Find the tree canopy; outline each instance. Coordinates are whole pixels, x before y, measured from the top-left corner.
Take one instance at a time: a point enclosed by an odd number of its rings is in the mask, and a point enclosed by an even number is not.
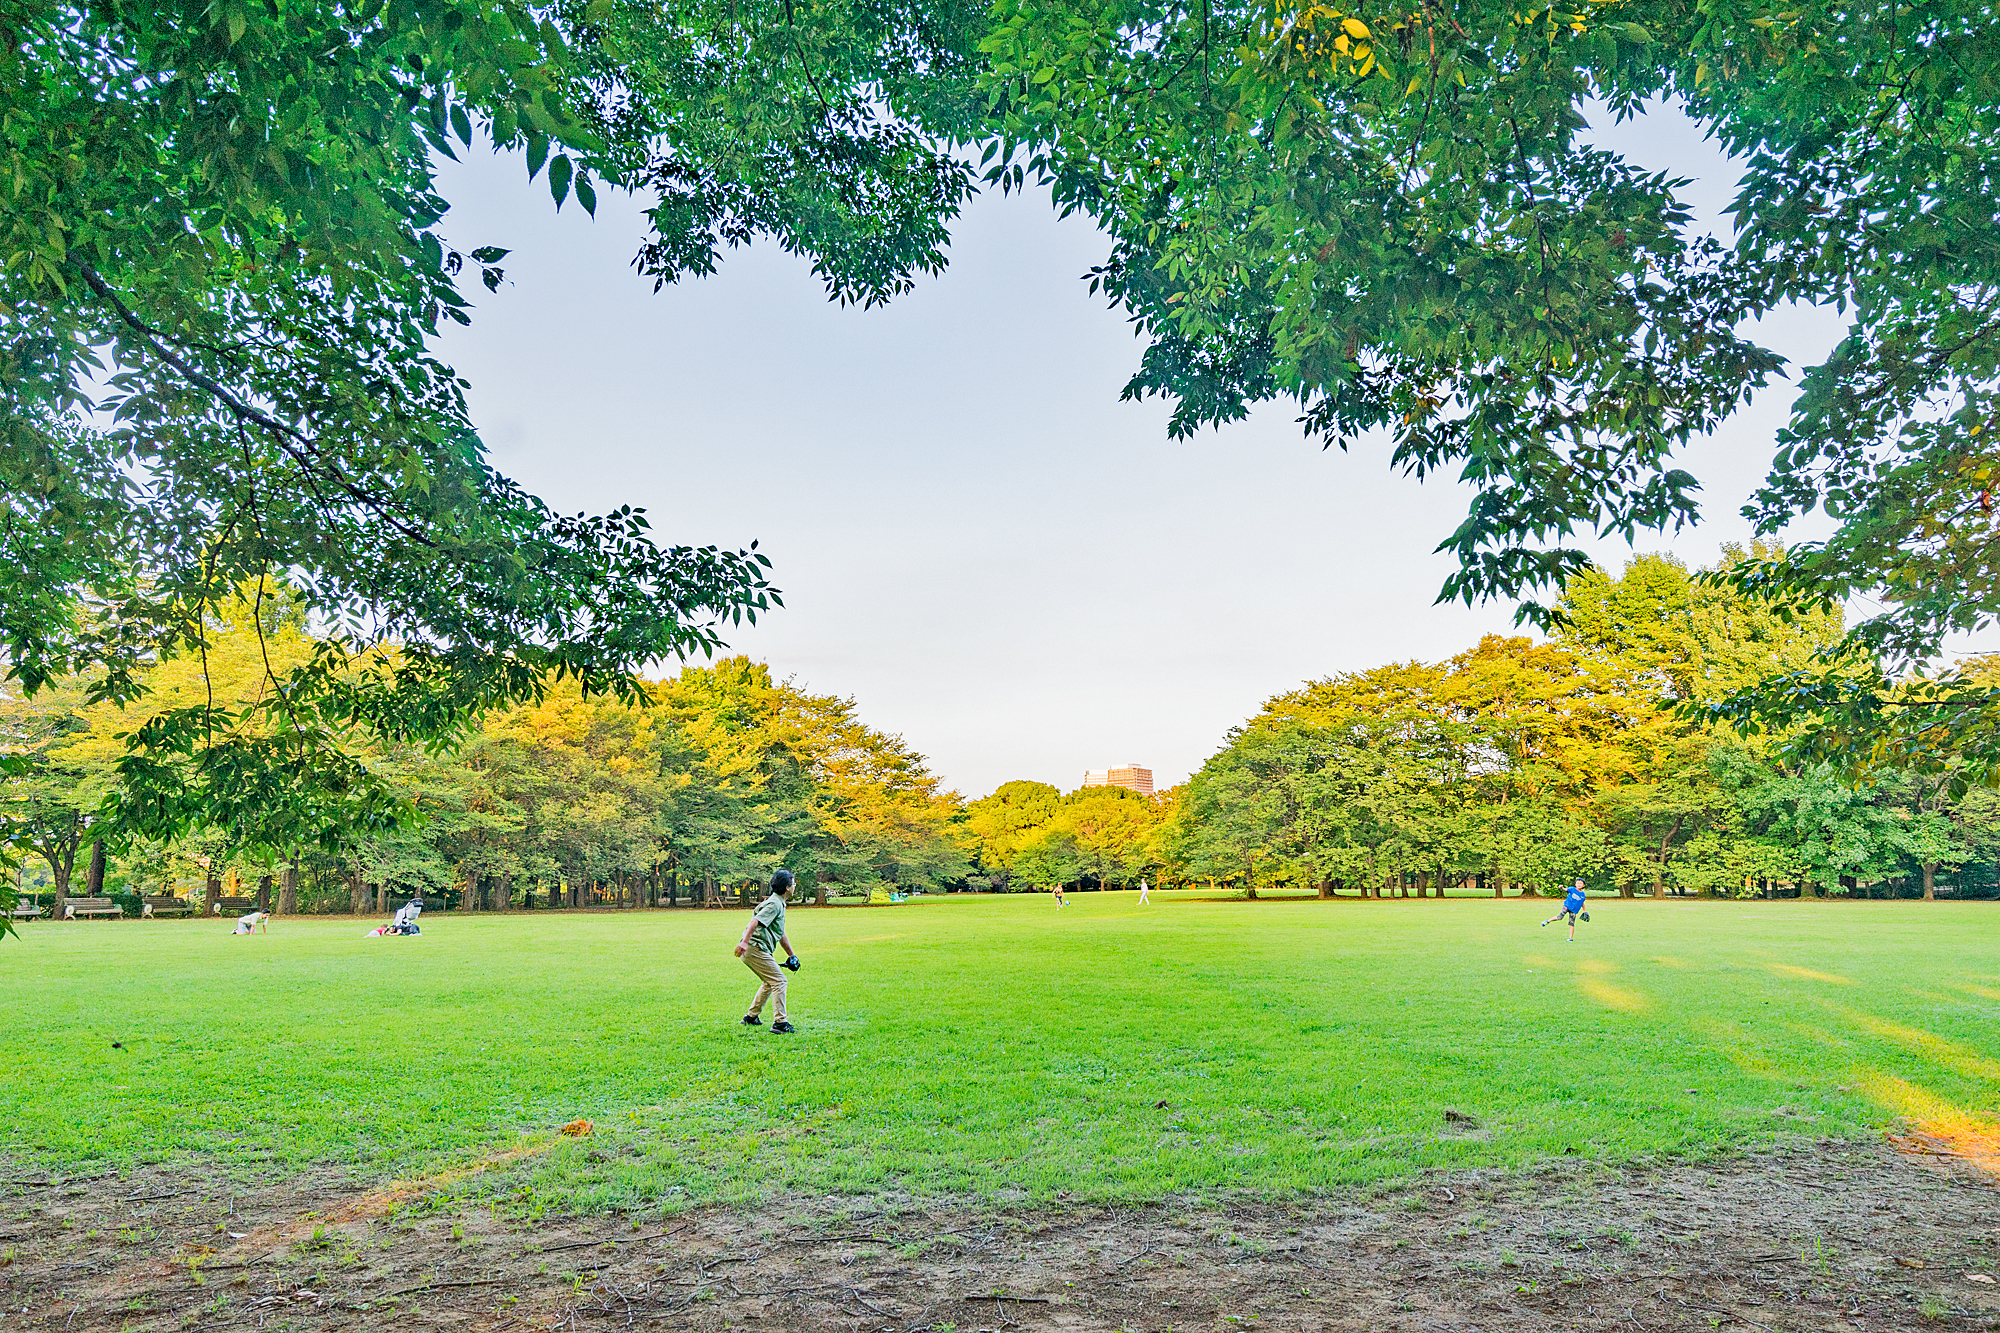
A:
[[[1573,537],[1681,526],[1696,515],[1698,482],[1672,456],[1778,375],[1784,361],[1744,331],[1749,320],[1792,302],[1814,303],[1845,324],[1828,360],[1808,368],[1765,484],[1745,510],[1767,537],[1814,508],[1837,520],[1836,533],[1731,570],[1742,586],[1813,608],[1869,593],[1883,608],[1852,627],[1859,663],[1835,692],[1792,680],[1738,710],[1769,721],[1843,707],[1856,727],[1874,722],[1898,672],[1937,657],[1945,634],[1993,624],[2000,607],[1992,497],[2000,367],[1999,49],[1991,7],[1960,0],[1905,5],[1684,3],[1415,6],[1008,0],[986,42],[988,95],[1005,129],[991,179],[1049,181],[1061,206],[1089,213],[1115,240],[1095,282],[1149,338],[1127,393],[1171,398],[1176,433],[1239,417],[1255,401],[1294,398],[1309,432],[1342,447],[1369,430],[1389,435],[1397,465],[1419,476],[1448,471],[1476,488],[1466,520],[1442,544],[1460,561],[1442,596],[1536,596],[1587,568]],[[1743,164],[1729,245],[1694,225],[1675,180],[1590,143],[1585,111],[1630,116],[1671,100]],[[1993,696],[1920,715],[1934,749],[1993,744]],[[1526,601],[1527,617],[1551,625],[1553,600]]]
[[[430,896],[434,902],[491,907],[645,901],[676,894],[703,902],[788,864],[809,891],[867,893],[880,884],[919,889],[957,884],[969,868],[957,801],[903,741],[862,724],[852,700],[813,693],[744,658],[729,658],[645,684],[654,704],[638,709],[569,680],[553,683],[539,699],[486,712],[460,745],[441,751],[411,742],[373,740],[341,756],[386,805],[374,823],[350,823],[345,838],[273,842],[268,822],[213,820],[198,833],[161,841],[112,813],[131,798],[120,735],[150,710],[171,711],[187,692],[219,691],[218,707],[236,707],[269,685],[260,660],[269,650],[281,663],[311,657],[314,639],[301,626],[266,623],[261,636],[240,616],[210,627],[211,659],[206,675],[180,657],[145,669],[147,690],[138,703],[91,702],[79,682],[59,680],[30,698],[0,694],[0,740],[18,762],[0,781],[0,855],[31,856],[47,866],[51,891],[64,896],[93,845],[120,892],[157,894],[195,883],[212,899],[227,879],[259,880],[287,866],[303,878],[301,906],[349,910],[379,892]]]
[[[1243,886],[1310,885],[1322,892],[1430,892],[1478,881],[1491,890],[1552,891],[1581,875],[1599,888],[1704,894],[1934,892],[1939,871],[1960,871],[1955,888],[1994,892],[2000,803],[1989,789],[1960,790],[1928,764],[1879,765],[1859,784],[1835,765],[1796,754],[1780,736],[1744,738],[1675,702],[1715,698],[1808,661],[1843,635],[1837,615],[1784,619],[1762,602],[1664,556],[1637,557],[1619,577],[1593,567],[1570,580],[1560,636],[1549,642],[1494,636],[1442,663],[1409,662],[1328,678],[1271,699],[1189,780],[1165,839],[1169,869]]]
[[[231,782],[256,769],[267,777],[262,818],[281,842],[330,813],[316,775],[338,771],[341,736],[355,730],[383,743],[440,741],[491,707],[534,699],[552,678],[631,701],[647,662],[715,650],[725,627],[777,604],[755,542],[740,550],[656,545],[641,510],[561,516],[491,469],[469,420],[463,381],[432,352],[440,320],[467,322],[474,281],[497,290],[506,249],[451,237],[432,164],[478,142],[520,149],[554,202],[594,209],[600,184],[653,191],[655,233],[636,261],[658,284],[713,269],[718,247],[766,234],[807,255],[840,300],[879,301],[941,263],[944,228],[969,187],[969,170],[906,124],[920,82],[933,120],[948,125],[970,79],[958,13],[866,3],[796,12],[789,3],[671,9],[612,0],[537,5],[488,0],[248,5],[0,3],[0,163],[10,188],[0,223],[0,313],[0,654],[26,689],[82,674],[91,697],[129,701],[147,688],[146,662],[204,652],[214,613],[245,584],[289,586],[323,634],[309,660],[272,668],[256,720],[209,703],[157,713],[135,737],[127,813],[161,837],[191,831]]]
[[[0,654],[26,689],[79,680],[89,699],[136,700],[155,661],[205,657],[212,626],[243,587],[296,602],[322,634],[240,708],[202,699],[149,713],[121,767],[134,836],[190,836],[253,774],[266,842],[366,828],[389,798],[343,759],[356,735],[377,746],[447,744],[487,709],[537,701],[552,680],[636,701],[646,663],[716,650],[727,627],[778,604],[757,550],[657,544],[641,510],[559,515],[490,468],[435,334],[504,282],[505,238],[454,237],[432,164],[476,145],[518,149],[553,205],[594,209],[601,187],[644,191],[652,229],[634,264],[656,286],[712,271],[722,248],[765,237],[808,257],[835,300],[885,301],[942,265],[949,224],[978,177],[1009,188],[1047,180],[1061,209],[1087,212],[1113,243],[1091,280],[1147,338],[1128,396],[1168,396],[1180,434],[1286,396],[1328,444],[1386,433],[1398,467],[1475,487],[1443,596],[1521,598],[1525,617],[1554,628],[1561,584],[1588,577],[1575,537],[1679,526],[1696,516],[1698,484],[1673,458],[1784,369],[1748,322],[1793,301],[1837,311],[1845,336],[1803,386],[1751,515],[1765,537],[1814,508],[1836,519],[1835,535],[1731,565],[1736,590],[1808,618],[1863,592],[1883,607],[1852,626],[1839,672],[1780,661],[1776,678],[1698,701],[1715,718],[1778,732],[1816,759],[1920,763],[1960,784],[2000,766],[2000,693],[1978,679],[1905,679],[1951,635],[2000,615],[1992,494],[2000,357],[2000,205],[1993,176],[2000,46],[1988,8],[1961,0],[1883,7],[1638,1],[1535,9],[1083,0],[997,4],[448,0],[255,6],[0,0],[0,178],[11,182],[0,237]],[[1585,109],[1637,115],[1667,99],[1743,162],[1730,242],[1696,227],[1673,179],[1590,144]]]

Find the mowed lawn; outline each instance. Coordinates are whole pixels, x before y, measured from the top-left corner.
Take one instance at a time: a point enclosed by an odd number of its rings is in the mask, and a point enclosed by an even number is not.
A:
[[[227,921],[40,924],[1,944],[0,1155],[37,1167],[221,1154],[219,1165],[273,1169],[341,1161],[363,1177],[410,1175],[521,1147],[511,1168],[467,1183],[541,1206],[668,1206],[782,1190],[1133,1200],[1187,1192],[1290,1194],[1444,1168],[1528,1163],[1566,1155],[1605,1162],[1866,1132],[1908,1116],[1947,1136],[1978,1136],[2000,1117],[2000,904],[1595,902],[1577,945],[1566,945],[1546,900],[1208,902],[1193,895],[1079,895],[1061,913],[1043,896],[931,899],[889,909],[793,909],[790,932],[807,965],[793,983],[794,1036],[738,1025],[753,979],[728,951],[746,919],[737,911],[427,916],[419,939],[366,939],[354,918],[281,918],[267,937],[231,938]],[[558,1139],[555,1128],[580,1116],[597,1122],[589,1140]]]

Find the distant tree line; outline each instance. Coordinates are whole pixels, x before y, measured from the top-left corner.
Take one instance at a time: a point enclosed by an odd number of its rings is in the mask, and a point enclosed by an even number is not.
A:
[[[740,903],[774,863],[792,866],[809,901],[911,890],[1025,891],[1195,884],[1246,894],[1299,888],[1325,895],[1547,894],[1575,877],[1624,895],[1993,896],[2000,891],[2000,794],[1967,780],[1949,754],[1918,764],[1896,750],[1864,769],[1814,760],[1786,734],[1740,735],[1708,707],[1759,680],[1809,677],[1844,632],[1837,612],[1782,613],[1667,556],[1642,556],[1617,577],[1595,568],[1571,580],[1552,639],[1493,636],[1442,663],[1405,662],[1319,680],[1268,700],[1184,785],[1156,795],[1017,780],[970,804],[945,789],[909,745],[860,723],[851,700],[813,694],[740,657],[650,683],[645,707],[555,680],[539,700],[491,711],[448,746],[359,735],[348,758],[395,801],[362,821],[344,809],[320,839],[281,846],[228,823],[226,808],[169,842],[129,832],[131,765],[176,760],[134,754],[125,739],[153,710],[182,711],[197,701],[265,754],[283,755],[283,729],[259,699],[317,649],[298,602],[273,594],[241,597],[211,624],[204,662],[185,654],[152,664],[143,703],[120,708],[72,681],[0,700],[6,764],[0,832],[16,878],[65,895],[192,896],[208,907],[237,894],[284,912],[364,912],[420,894],[435,905],[476,911]],[[1963,671],[2000,680],[2000,663],[1973,661]],[[1768,554],[1732,550],[1724,565]],[[307,784],[338,792],[338,774]]]
[[[1321,680],[1268,701],[1178,793],[1161,847],[1171,870],[1231,882],[1254,894],[1260,885],[1307,885],[1322,893],[1548,892],[1576,877],[1624,895],[1934,896],[1938,890],[1992,897],[2000,848],[2000,797],[1967,781],[1950,755],[1853,767],[1814,760],[1786,734],[1743,735],[1715,724],[1706,706],[1765,679],[1808,676],[1843,632],[1837,612],[1782,613],[1739,592],[1727,578],[1701,578],[1669,556],[1635,558],[1618,579],[1594,568],[1572,579],[1560,607],[1560,627],[1548,642],[1494,636],[1443,663],[1402,663]],[[2000,677],[1994,663],[1972,663],[1968,673]],[[1772,553],[1729,551],[1726,565]]]
[[[1010,782],[966,811],[979,869],[993,887],[1124,887],[1149,874],[1160,884],[1203,884],[1250,895],[1281,888],[1337,895],[1545,894],[1581,875],[1593,889],[1626,895],[1934,897],[1938,892],[1990,898],[2000,891],[2000,794],[1971,780],[1953,755],[1893,749],[1857,764],[1818,761],[1796,733],[1739,734],[1713,705],[1763,681],[1827,679],[1844,626],[1834,610],[1784,611],[1742,592],[1735,571],[1776,552],[1732,549],[1709,578],[1664,555],[1635,558],[1619,578],[1593,568],[1570,580],[1551,639],[1491,636],[1443,663],[1407,662],[1321,679],[1267,701],[1186,784],[1151,798],[1099,787],[1064,795],[1043,783]],[[2000,679],[2000,663],[1975,661],[1960,668],[1972,680]]]
[[[127,750],[120,736],[145,718],[106,702],[91,703],[75,682],[0,701],[0,724],[17,771],[3,782],[6,844],[17,858],[32,855],[52,896],[124,894],[135,912],[143,895],[191,896],[206,906],[225,896],[252,896],[281,912],[371,911],[417,894],[442,907],[502,911],[559,906],[721,904],[781,863],[792,867],[811,898],[959,882],[970,871],[955,800],[902,741],[859,723],[851,700],[808,693],[744,658],[729,658],[649,686],[650,706],[639,707],[556,680],[540,701],[492,711],[451,746],[357,744],[353,759],[399,801],[367,833],[280,847],[213,820],[169,844],[120,832]],[[181,656],[152,667],[146,706],[169,709],[218,682],[237,727],[257,732],[256,697],[316,647],[295,607],[239,601],[212,627],[206,664]]]

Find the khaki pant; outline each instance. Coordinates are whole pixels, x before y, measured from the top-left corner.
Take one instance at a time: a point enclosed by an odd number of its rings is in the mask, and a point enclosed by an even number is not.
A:
[[[752,947],[745,949],[742,961],[762,981],[745,1016],[760,1015],[768,999],[774,1003],[774,1021],[787,1021],[785,998],[787,976],[771,953]]]

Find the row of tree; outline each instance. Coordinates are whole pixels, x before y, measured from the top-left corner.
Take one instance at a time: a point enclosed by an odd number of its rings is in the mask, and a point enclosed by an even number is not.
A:
[[[651,685],[644,707],[555,681],[539,701],[489,713],[452,746],[357,744],[353,758],[397,800],[372,830],[349,838],[277,846],[254,829],[213,821],[170,843],[132,834],[121,820],[129,758],[123,739],[147,714],[89,698],[74,681],[0,702],[0,721],[18,772],[5,780],[4,832],[14,854],[32,853],[57,900],[75,893],[194,896],[212,911],[219,898],[252,892],[278,911],[360,911],[381,907],[391,894],[476,909],[720,901],[784,862],[818,895],[962,882],[971,869],[959,826],[959,805],[904,742],[859,723],[851,700],[809,693],[745,659],[732,657]],[[146,706],[172,709],[188,694],[218,687],[238,728],[256,730],[255,698],[316,647],[294,602],[245,598],[211,628],[205,664],[186,654],[151,668]]]
[[[1727,551],[1719,569],[1700,573],[1665,555],[1635,558],[1618,578],[1594,567],[1569,580],[1552,639],[1492,636],[1443,663],[1406,662],[1320,680],[1267,701],[1186,784],[1151,799],[1104,788],[1063,795],[1041,783],[1011,782],[967,810],[981,870],[994,885],[1129,884],[1146,874],[1168,883],[1202,881],[1251,894],[1285,885],[1334,894],[1551,893],[1580,875],[1596,889],[1627,894],[1934,896],[1938,889],[1985,896],[2000,890],[2000,798],[1946,753],[1889,748],[1861,763],[1827,763],[1797,731],[1743,734],[1730,719],[1729,701],[1765,681],[1836,681],[1843,627],[1837,610],[1783,608],[1743,591],[1737,574],[1781,553],[1762,548]],[[2000,679],[2000,665],[1976,660],[1961,669],[1973,681]],[[1930,706],[1923,680],[1903,682],[1911,703]]]
[[[1444,663],[1406,662],[1320,680],[1267,701],[1185,785],[1155,796],[1016,780],[969,804],[945,790],[905,742],[862,725],[851,700],[813,694],[740,657],[653,683],[641,707],[558,680],[537,701],[488,713],[451,746],[358,742],[351,758],[393,802],[361,832],[283,846],[219,817],[170,842],[131,831],[128,734],[196,699],[253,741],[281,741],[258,699],[317,649],[296,599],[246,590],[209,628],[207,649],[150,666],[143,707],[92,699],[79,681],[0,701],[12,776],[5,778],[0,835],[16,857],[31,853],[52,893],[198,893],[206,905],[251,888],[278,910],[367,910],[408,894],[475,910],[719,902],[787,863],[816,897],[904,888],[1011,890],[1203,882],[1251,893],[1284,885],[1356,893],[1550,892],[1576,875],[1628,894],[1917,894],[1994,892],[2000,853],[2000,797],[1945,763],[1871,765],[1864,779],[1806,756],[1783,735],[1744,735],[1718,724],[1711,706],[1760,679],[1806,674],[1843,633],[1837,613],[1786,614],[1664,556],[1571,579],[1554,639],[1491,636]]]
[[[1547,892],[1577,876],[1622,893],[1933,895],[1943,875],[1957,891],[1991,893],[2000,843],[2000,801],[1991,789],[1968,783],[1950,758],[1833,767],[1785,734],[1744,734],[1717,724],[1715,706],[1758,680],[1814,674],[1817,657],[1843,634],[1837,612],[1783,613],[1738,591],[1727,578],[1702,578],[1668,556],[1636,558],[1618,579],[1594,568],[1570,581],[1552,640],[1492,637],[1443,663],[1403,663],[1322,680],[1276,698],[1236,730],[1179,795],[1162,849],[1183,872],[1227,878],[1250,889],[1273,883],[1420,895],[1452,886]],[[1728,565],[1773,553],[1731,551]]]

